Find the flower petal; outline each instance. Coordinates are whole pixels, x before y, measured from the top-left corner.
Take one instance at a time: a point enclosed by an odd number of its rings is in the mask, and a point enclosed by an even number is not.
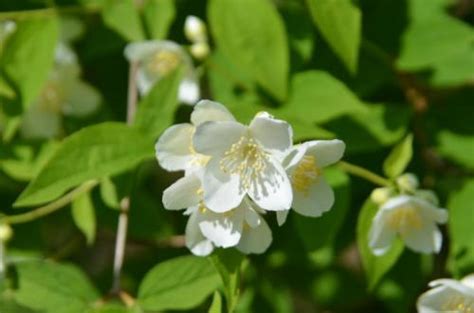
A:
[[[165,208],[169,210],[178,210],[188,208],[195,205],[199,204],[200,198],[197,191],[201,188],[201,183],[197,175],[191,174],[181,178],[173,184],[166,189],[163,193],[162,201]]]
[[[256,115],[250,124],[249,128],[254,138],[257,139],[264,148],[268,150],[273,150],[281,152],[286,152],[292,145],[293,134],[291,126],[286,121],[275,119],[265,112]]]
[[[287,218],[288,215],[290,211],[288,210],[284,210],[286,211],[278,211],[276,212],[277,220],[278,225],[281,226],[286,222]]]
[[[308,147],[304,144],[297,144],[299,145],[294,145],[285,156],[282,162],[283,167],[289,172],[296,166],[305,155],[307,148]]]
[[[368,244],[374,254],[378,256],[385,254],[389,250],[397,233],[390,228],[386,226],[386,221],[389,215],[386,211],[379,210],[373,220],[369,232]]]
[[[442,312],[444,306],[456,297],[459,297],[459,294],[450,288],[444,287],[437,287],[426,292],[422,294],[419,298],[417,302],[417,309],[419,313],[431,313]]]
[[[225,212],[237,207],[242,201],[245,194],[242,188],[240,188],[240,180],[238,175],[227,175],[220,170],[219,159],[214,158],[207,164],[203,180],[204,200],[207,207],[212,211],[219,213]]]
[[[298,213],[305,216],[313,217],[317,217],[330,210],[334,203],[334,193],[332,189],[328,184],[323,177],[319,177],[309,188],[308,192],[302,192],[295,190],[293,192],[293,201],[292,208]]]
[[[59,113],[47,110],[41,109],[37,104],[32,104],[26,113],[23,115],[21,127],[21,133],[24,138],[34,139],[43,138],[52,138],[59,135],[61,132],[61,117]]]
[[[212,241],[215,246],[226,248],[237,245],[241,238],[244,218],[242,210],[236,209],[224,214],[220,213],[216,213],[209,211],[203,213],[199,222],[199,226],[202,233],[205,237]]]
[[[191,121],[193,125],[197,126],[206,122],[211,121],[235,121],[235,119],[228,109],[223,105],[221,103],[208,100],[200,100],[195,106],[193,111],[191,115]]]
[[[244,134],[247,128],[238,122],[230,121],[220,121],[216,122],[205,122],[197,127],[193,140],[196,151],[205,155],[218,156],[223,155],[225,151],[229,149],[231,145],[237,142]]]
[[[442,242],[442,235],[441,233],[434,223],[426,223],[420,230],[414,229],[409,233],[402,236],[402,238],[407,246],[413,250],[417,252],[424,253],[437,253],[441,250]],[[424,222],[429,222],[428,220]]]
[[[193,105],[200,99],[200,89],[199,84],[196,78],[191,76],[184,79],[180,82],[178,93],[178,100],[186,104]]]
[[[155,146],[156,156],[161,167],[169,171],[185,170],[188,166],[193,157],[192,140],[192,136],[195,128],[190,124],[177,124],[166,129],[159,139]]]
[[[243,253],[247,254],[254,253],[259,254],[263,253],[268,249],[271,244],[272,240],[272,235],[271,230],[266,222],[263,218],[262,221],[258,227],[245,229],[242,235],[242,237],[236,248]]]
[[[251,199],[260,207],[265,210],[274,211],[289,210],[293,200],[293,194],[291,184],[286,172],[278,161],[271,157],[266,161],[266,165],[262,172],[256,177],[250,186],[248,193]]]
[[[252,205],[247,205],[244,209],[244,214],[245,222],[252,228],[259,226],[262,221],[262,219],[258,213],[250,206]]]
[[[333,164],[337,162],[342,158],[345,148],[345,143],[340,140],[335,139],[333,140],[320,140],[312,141],[305,143],[307,146],[307,154],[312,155],[316,158],[319,167],[324,167]]]
[[[98,109],[101,99],[101,97],[97,90],[90,85],[78,79],[74,81],[68,98],[62,109],[65,115],[80,117],[89,115]]]
[[[194,255],[201,256],[206,256],[210,254],[214,250],[214,246],[211,241],[203,236],[199,227],[198,222],[199,222],[198,217],[199,213],[195,213],[190,215],[186,226],[185,237],[186,247],[188,247]]]

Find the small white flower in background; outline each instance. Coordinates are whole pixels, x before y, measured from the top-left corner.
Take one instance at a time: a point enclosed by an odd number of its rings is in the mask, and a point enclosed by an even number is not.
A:
[[[178,97],[180,101],[187,104],[193,105],[200,99],[200,92],[199,85],[191,59],[181,46],[174,42],[165,40],[151,40],[149,41],[137,42],[129,44],[125,49],[125,56],[131,62],[137,62],[138,66],[137,75],[137,86],[141,95],[146,95],[156,83],[158,83],[164,77],[172,72],[180,66],[184,66],[184,76],[179,86]]]
[[[307,142],[294,146],[283,163],[290,178],[293,189],[293,199],[292,208],[298,213],[305,216],[314,217],[320,216],[334,205],[334,193],[332,189],[324,179],[322,168],[337,162],[342,158],[345,148],[344,142],[337,140],[317,140]],[[277,211],[278,224],[281,225],[285,222],[289,211]]]
[[[418,313],[439,313],[443,312],[462,313],[474,313],[474,274],[471,274],[460,281],[449,279],[439,279],[431,282],[429,285],[432,289],[428,290],[420,296],[417,302],[417,307]]]
[[[185,21],[184,32],[187,38],[192,44],[190,50],[191,53],[196,59],[201,60],[205,58],[209,55],[210,50],[208,42],[207,32],[205,23],[199,18],[191,15],[187,17]]]
[[[21,133],[24,138],[52,138],[57,136],[61,133],[62,127],[62,115],[77,117],[84,117],[96,111],[100,103],[101,99],[100,94],[90,85],[83,81],[80,77],[81,71],[74,51],[65,43],[60,42],[57,46],[55,52],[55,62],[52,70],[50,71],[49,76],[38,97],[30,106],[23,116],[21,127]]]
[[[436,224],[443,224],[447,222],[448,214],[447,210],[438,208],[432,203],[422,198],[415,195],[398,195],[388,199],[379,209],[373,220],[369,235],[369,245],[375,255],[382,255],[389,250],[394,239],[397,235],[404,241],[405,245],[414,251],[424,253],[436,253],[440,251],[442,243],[442,235]]]
[[[13,21],[10,20],[0,21],[0,51],[2,50],[3,44],[10,35],[14,33],[17,27],[16,23]]]
[[[276,211],[290,209],[293,197],[290,181],[281,163],[282,159],[291,147],[292,143],[292,130],[290,125],[283,121],[275,119],[267,113],[258,113],[248,127],[235,121],[208,122],[198,126],[193,139],[195,150],[202,154],[212,156],[206,167],[203,179],[204,202],[210,210],[219,213],[228,211],[238,206],[247,194],[257,205],[265,210]]]

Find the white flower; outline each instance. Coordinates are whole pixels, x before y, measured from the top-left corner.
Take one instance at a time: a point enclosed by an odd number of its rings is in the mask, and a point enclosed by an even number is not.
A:
[[[191,45],[190,53],[191,51],[191,53],[196,59],[201,60],[205,58],[209,55],[210,50],[209,46],[207,42],[201,42]]]
[[[245,126],[235,121],[208,122],[198,126],[193,139],[195,150],[200,153],[212,157],[206,167],[203,182],[204,200],[206,207],[217,213],[228,211],[238,206],[247,194],[261,209],[274,211],[290,209],[293,197],[290,180],[280,162],[292,145],[292,130],[290,125],[283,121],[274,119],[267,113],[259,113],[251,122],[249,126]]]
[[[418,313],[439,313],[443,312],[462,313],[470,313],[474,312],[474,274],[471,274],[460,281],[449,279],[441,279],[433,281],[428,285],[434,289],[429,290],[421,295],[418,300],[417,305]]]
[[[293,147],[284,162],[285,168],[290,178],[293,191],[293,199],[292,208],[298,213],[305,216],[314,217],[320,216],[334,205],[334,193],[332,189],[324,179],[322,168],[337,162],[342,158],[345,148],[344,142],[337,140],[322,140],[320,141],[310,141]],[[277,211],[278,224],[281,225],[286,221],[288,211]]]
[[[53,69],[50,71],[49,76],[38,97],[30,106],[23,116],[22,120],[21,129],[22,136],[26,138],[51,138],[59,135],[62,128],[62,115],[81,117],[87,116],[97,110],[101,100],[99,93],[91,86],[85,82],[80,77],[80,68],[75,53],[70,47],[63,43],[59,43],[56,48],[55,53],[55,63]]]
[[[186,36],[188,40],[194,43],[207,42],[207,32],[205,23],[199,18],[191,15],[186,18],[184,27],[184,31]]]
[[[155,148],[157,158],[161,166],[168,171],[191,170],[196,167],[203,166],[207,164],[209,157],[196,152],[194,148],[192,139],[197,126],[206,122],[213,121],[235,121],[233,116],[222,104],[207,100],[201,100],[195,106],[191,116],[191,123],[185,123],[172,126],[166,130],[159,139]]]
[[[180,45],[174,42],[164,40],[160,41],[156,40],[137,42],[127,45],[125,49],[125,55],[129,61],[138,63],[137,78],[137,85],[141,95],[146,95],[155,84],[159,82],[162,78],[169,74],[181,65],[185,67],[184,72],[184,76],[179,87],[178,97],[181,102],[189,104],[194,104],[199,100],[200,96],[199,86],[192,61],[189,56]]]
[[[390,199],[382,205],[373,220],[369,235],[369,245],[375,255],[382,255],[388,250],[397,234],[404,241],[405,245],[417,252],[428,253],[439,252],[442,244],[442,235],[436,224],[442,224],[447,222],[448,214],[447,210],[438,208],[431,203],[415,196],[405,195],[400,195]]]

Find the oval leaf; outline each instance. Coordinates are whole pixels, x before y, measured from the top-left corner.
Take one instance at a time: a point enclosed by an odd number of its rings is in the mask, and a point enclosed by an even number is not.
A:
[[[156,39],[164,39],[167,37],[168,31],[175,17],[176,12],[173,0],[149,0],[145,2],[143,9],[143,14],[144,20],[151,38]]]
[[[139,41],[145,39],[139,14],[132,0],[106,0],[102,14],[104,22],[107,26],[114,30],[124,38],[129,41]]]
[[[95,240],[96,228],[96,220],[94,206],[89,192],[88,192],[81,195],[77,198],[73,200],[72,205],[72,214],[73,220],[76,225],[79,229],[85,236],[88,244],[92,244]]]
[[[384,162],[383,166],[384,172],[389,178],[394,178],[402,174],[405,170],[411,160],[413,156],[413,135],[409,134],[403,141],[396,145]]]

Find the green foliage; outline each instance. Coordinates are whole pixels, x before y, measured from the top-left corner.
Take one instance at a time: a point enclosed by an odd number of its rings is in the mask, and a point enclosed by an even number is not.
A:
[[[254,79],[270,94],[280,100],[284,100],[287,95],[287,86],[289,66],[288,43],[282,19],[269,0],[254,1],[250,0],[210,0],[208,6],[208,13],[210,21],[211,30],[218,47],[231,59]]]
[[[404,140],[394,147],[390,154],[386,159],[383,164],[384,173],[391,178],[395,178],[403,173],[411,160],[413,156],[413,135],[409,134]]]
[[[137,41],[142,40],[145,38],[138,10],[136,9],[132,0],[105,0],[104,10],[102,12],[102,16],[105,24],[119,34],[128,41]]]
[[[101,197],[105,204],[109,207],[115,209],[119,209],[120,205],[116,187],[111,179],[107,177],[105,177],[101,179],[100,186],[100,191]]]
[[[65,140],[42,170],[19,197],[15,205],[20,206],[29,206],[36,205],[56,199],[69,189],[91,179],[98,179],[104,176],[117,174],[132,168],[142,161],[153,156],[153,141],[137,130],[129,127],[122,123],[104,123],[86,128],[74,134]]]
[[[352,4],[350,0],[306,0],[307,4],[309,8],[314,22],[325,39],[329,44],[351,73],[355,74],[357,70],[359,52],[359,48],[361,40],[361,35],[362,15],[360,9]]]
[[[370,227],[371,227],[373,218],[377,212],[377,207],[369,198],[365,203],[360,212],[357,225],[357,242],[363,266],[366,273],[368,284],[368,289],[373,290],[383,277],[395,264],[401,255],[404,248],[403,243],[399,240],[394,241],[391,248],[382,256],[375,256],[370,249],[368,244]]]
[[[208,313],[222,313],[222,299],[219,292],[217,291],[215,292],[214,293],[212,303],[210,308],[209,309]]]
[[[143,10],[143,16],[149,33],[152,39],[165,39],[168,33],[170,27],[175,17],[175,8],[173,0],[147,0],[144,5]]]
[[[220,284],[219,276],[214,269],[211,263],[206,259],[193,256],[185,256],[160,263],[155,266],[144,278],[140,286],[138,294],[138,302],[143,309],[156,311],[165,310],[184,310],[194,307],[199,304],[212,293]]]
[[[90,193],[84,193],[77,198],[73,200],[72,205],[72,216],[74,221],[76,225],[86,237],[88,244],[92,244],[94,242],[96,234],[96,222],[95,211],[93,203],[91,199]]]

